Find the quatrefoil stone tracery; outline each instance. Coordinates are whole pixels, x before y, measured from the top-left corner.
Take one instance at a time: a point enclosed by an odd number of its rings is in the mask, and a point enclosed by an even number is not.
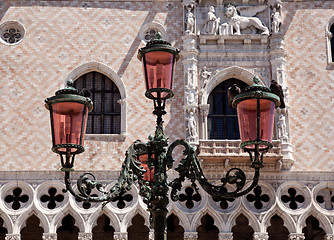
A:
[[[21,188],[15,188],[14,190],[13,188],[12,194],[5,197],[5,202],[9,204],[11,204],[12,209],[17,210],[21,208],[21,204],[24,203],[28,202],[29,198],[29,196],[25,194],[22,194],[22,192],[23,192]]]
[[[305,202],[305,197],[297,193],[297,191],[293,188],[289,188],[288,191],[288,195],[283,195],[281,196],[281,200],[286,204],[288,204],[289,208],[293,209],[294,210],[298,209],[298,203],[300,203],[300,204]]]

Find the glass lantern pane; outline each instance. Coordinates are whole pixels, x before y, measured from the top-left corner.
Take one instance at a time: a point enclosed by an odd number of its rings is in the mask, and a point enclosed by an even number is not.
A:
[[[273,129],[274,117],[275,105],[272,101],[265,99],[260,99],[260,122],[259,139],[257,139],[257,99],[249,99],[241,102],[237,105],[238,117],[239,125],[241,140],[242,142],[249,141],[253,141],[260,140],[265,141],[272,142]],[[253,150],[254,145],[250,145],[246,147]],[[260,149],[266,148],[266,145],[259,145]]]
[[[82,141],[80,141],[81,137],[81,132],[83,121],[83,116],[85,107],[86,109],[86,115],[85,120],[86,118],[84,129],[86,128],[87,116],[87,108],[84,104],[72,102],[63,102],[57,103],[52,105],[53,124],[54,136],[54,141],[55,145],[62,144],[75,144],[83,146],[83,142],[85,131],[83,132]],[[78,149],[74,148],[70,148],[71,152],[74,152]],[[58,151],[66,152],[66,148],[63,148]]]
[[[172,53],[160,51],[152,51],[154,52],[149,52],[144,55],[144,59],[143,63],[146,67],[144,65],[144,71],[146,71],[146,81],[147,90],[154,88],[162,88],[171,89],[172,85],[173,69],[173,62],[174,56]],[[169,94],[164,92],[160,94],[163,99]],[[153,97],[157,97],[157,93],[153,93]]]
[[[148,164],[147,166],[148,155],[146,154],[142,155],[141,154],[138,158],[141,163],[141,165],[146,171],[143,176],[143,180],[153,182],[154,170],[155,169],[149,169]]]

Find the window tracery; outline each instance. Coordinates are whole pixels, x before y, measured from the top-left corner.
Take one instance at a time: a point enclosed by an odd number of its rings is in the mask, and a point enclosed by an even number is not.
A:
[[[95,71],[84,74],[74,81],[75,88],[79,90],[85,90],[89,92],[91,96],[89,97],[92,99],[94,107],[92,111],[88,116],[87,127],[86,134],[120,134],[121,130],[121,107],[118,102],[121,98],[120,93],[117,87],[113,81],[105,75]]]

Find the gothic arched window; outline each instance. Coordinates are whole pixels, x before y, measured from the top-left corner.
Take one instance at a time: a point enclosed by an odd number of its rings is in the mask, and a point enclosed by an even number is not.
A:
[[[236,109],[231,108],[228,106],[227,89],[235,83],[241,89],[246,88],[247,84],[237,79],[231,78],[219,84],[210,94],[208,99],[208,103],[210,107],[208,118],[208,133],[209,139],[240,139],[238,124],[237,114]]]
[[[118,88],[112,80],[106,76],[98,72],[93,71],[85,74],[78,78],[74,83],[75,87],[79,90],[86,89],[91,93],[90,98],[92,99],[94,108],[93,108],[92,112],[89,113],[86,134],[119,134],[121,130],[121,107],[118,101],[121,97]]]

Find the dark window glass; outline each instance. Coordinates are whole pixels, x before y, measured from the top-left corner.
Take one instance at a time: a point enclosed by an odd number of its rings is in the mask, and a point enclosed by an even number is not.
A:
[[[86,134],[119,134],[121,130],[121,106],[117,102],[120,98],[120,93],[116,85],[111,79],[104,75],[98,72],[90,72],[78,78],[74,83],[75,87],[79,90],[85,89],[89,91],[91,95],[90,98],[92,99],[94,107],[92,111],[89,114],[87,124]]]
[[[209,95],[208,104],[210,104],[210,108],[208,118],[208,135],[210,139],[240,139],[239,129],[238,124],[237,113],[236,109],[231,108],[228,106],[227,89],[235,83],[241,89],[246,88],[247,84],[237,79],[231,78],[219,84]]]

